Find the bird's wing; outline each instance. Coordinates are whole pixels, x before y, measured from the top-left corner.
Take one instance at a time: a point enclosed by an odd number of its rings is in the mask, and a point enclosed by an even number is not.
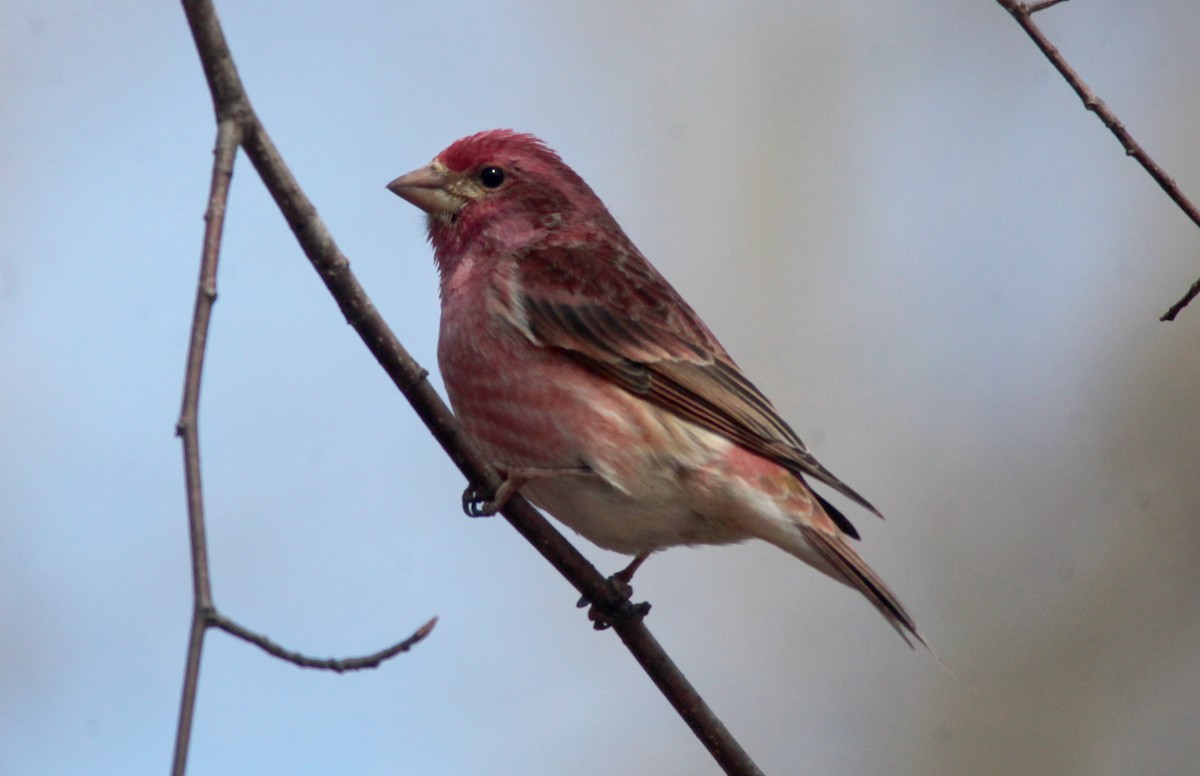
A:
[[[798,476],[810,475],[878,515],[878,509],[826,469],[811,453],[766,397],[743,374],[691,308],[641,256],[609,246],[565,248],[538,248],[518,258],[517,316],[538,345],[563,349],[589,370],[650,401],[787,468]],[[818,495],[819,500],[842,530],[857,539],[857,531],[839,511]]]

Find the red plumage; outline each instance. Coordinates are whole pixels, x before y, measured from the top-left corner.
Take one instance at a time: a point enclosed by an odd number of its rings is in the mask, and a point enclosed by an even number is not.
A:
[[[701,319],[635,247],[588,185],[538,138],[505,130],[493,130],[457,140],[425,167],[394,180],[388,188],[427,212],[429,235],[439,271],[442,308],[438,361],[452,405],[464,426],[524,496],[601,547],[639,556],[678,544],[722,544],[760,537],[864,594],[905,638],[924,642],[903,606],[848,542],[858,534],[843,515],[810,489],[804,478],[813,477],[877,514],[869,503],[821,465],[765,397],[743,374]]]

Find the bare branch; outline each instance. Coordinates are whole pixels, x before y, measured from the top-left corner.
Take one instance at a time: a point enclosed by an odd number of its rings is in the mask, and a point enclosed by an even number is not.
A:
[[[203,640],[213,608],[205,534],[198,433],[198,404],[209,322],[216,297],[216,274],[219,257],[219,249],[235,155],[241,135],[240,127],[231,119],[222,119],[218,123],[209,200],[205,215],[205,227],[200,270],[187,363],[181,412],[176,429],[183,448],[193,583],[193,612],[175,745],[172,774],[180,776],[184,773],[194,715]]]
[[[1015,0],[996,0],[999,4],[1009,12],[1073,89],[1082,101],[1086,109],[1094,113],[1119,141],[1128,155],[1137,160],[1147,172],[1196,226],[1200,227],[1200,211],[1181,191],[1173,179],[1156,163],[1133,137],[1114,113],[1086,84],[1035,23],[1031,15],[1063,0],[1056,0],[1029,4]],[[1170,321],[1200,292],[1200,279],[1184,297],[1167,311],[1159,320]]]
[[[1178,313],[1200,294],[1200,278],[1190,286],[1190,287],[1183,297],[1169,308],[1167,312],[1160,317],[1160,321],[1170,321],[1174,320]]]
[[[333,671],[337,673],[376,668],[385,661],[409,649],[428,635],[436,625],[437,617],[432,618],[405,640],[370,655],[353,658],[314,658],[284,648],[265,636],[254,632],[242,626],[233,620],[215,612],[210,619],[211,625],[258,647],[276,657],[301,667]]]
[[[472,485],[493,493],[501,479],[466,436],[452,413],[426,380],[426,371],[410,356],[386,324],[350,270],[350,266],[277,151],[256,115],[242,86],[210,0],[182,0],[213,96],[217,117],[235,116],[243,132],[242,146],[288,222],[302,248],[346,318],[440,444]],[[758,774],[762,773],[677,668],[641,621],[645,609],[621,598],[603,576],[524,499],[518,496],[510,500],[501,513],[574,587],[611,621],[620,638],[727,774]]]
[[[199,399],[210,319],[217,295],[216,282],[220,246],[236,152],[244,137],[240,105],[235,101],[224,102],[217,96],[229,92],[214,86],[213,91],[218,120],[210,193],[205,214],[205,225],[200,270],[189,345],[181,411],[175,430],[182,442],[193,581],[193,608],[172,767],[174,776],[184,776],[194,715],[204,637],[208,627],[217,627],[259,646],[271,654],[302,666],[342,671],[376,667],[383,661],[409,649],[432,631],[436,618],[432,619],[407,639],[373,655],[340,660],[311,658],[286,650],[263,636],[253,633],[217,612],[212,597],[205,531],[198,428]]]
[[[1042,2],[1032,3],[1027,5],[1025,12],[1030,15],[1034,14],[1063,2],[1067,0],[1042,0]]]

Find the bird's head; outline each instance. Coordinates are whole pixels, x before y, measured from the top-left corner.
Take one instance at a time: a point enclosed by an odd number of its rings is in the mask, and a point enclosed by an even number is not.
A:
[[[503,250],[518,250],[548,233],[563,230],[575,224],[612,220],[598,198],[581,178],[564,163],[559,156],[536,137],[507,130],[490,130],[459,139],[436,156],[430,164],[394,179],[386,188],[428,213],[428,233],[440,265],[482,239]]]

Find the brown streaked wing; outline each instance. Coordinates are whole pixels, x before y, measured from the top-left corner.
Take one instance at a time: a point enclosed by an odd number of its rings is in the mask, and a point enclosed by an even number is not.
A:
[[[799,475],[807,474],[837,490],[876,515],[880,513],[868,501],[834,475],[816,459],[764,395],[733,364],[718,359],[713,364],[704,366],[678,362],[663,361],[646,365],[648,369],[664,379],[651,381],[648,397],[669,408],[699,402],[709,405],[724,422],[723,428],[712,428],[752,451],[777,462]]]
[[[600,268],[596,263],[605,255],[591,247],[545,249],[528,253],[520,261],[522,308],[531,333],[544,345],[561,348],[592,371],[653,402],[791,470],[794,474],[813,476],[877,515],[877,509],[818,462],[770,402],[740,371],[688,305],[650,266],[616,250],[618,260]],[[857,531],[839,511],[818,495],[819,500],[842,530],[857,539]],[[573,282],[563,287],[561,274],[564,263],[575,269]],[[604,278],[605,285],[595,285],[595,278]]]

